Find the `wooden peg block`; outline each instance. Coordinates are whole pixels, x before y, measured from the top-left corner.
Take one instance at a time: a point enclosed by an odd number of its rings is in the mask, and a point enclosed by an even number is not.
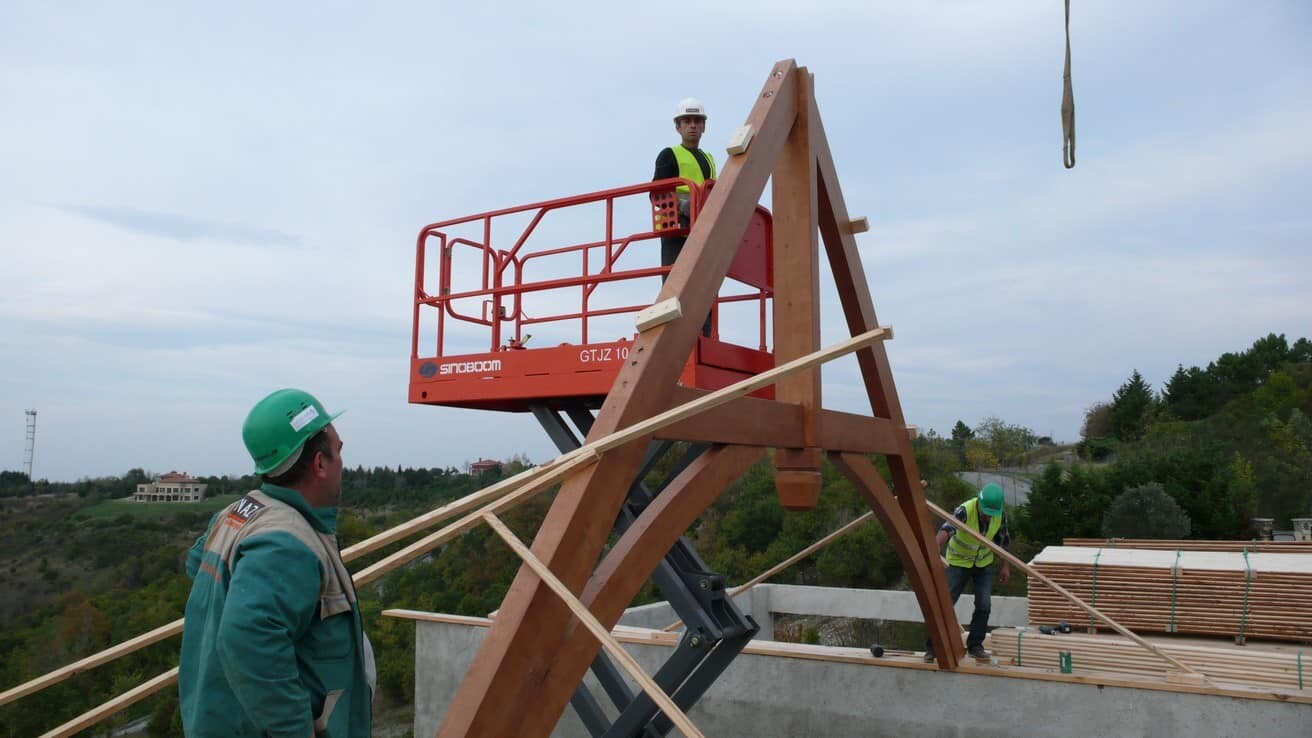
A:
[[[746,152],[754,135],[754,128],[750,125],[743,125],[736,129],[731,136],[726,150],[729,155],[738,155]]]
[[[678,298],[670,298],[638,312],[635,317],[635,321],[638,332],[643,332],[649,329],[669,322],[683,316]]]
[[[851,220],[848,225],[849,232],[853,234],[867,232],[869,229],[868,219],[863,216]]]
[[[821,474],[817,471],[789,470],[778,470],[776,474],[775,481],[777,494],[779,498],[781,506],[790,511],[806,511],[814,508],[818,501],[822,483]]]

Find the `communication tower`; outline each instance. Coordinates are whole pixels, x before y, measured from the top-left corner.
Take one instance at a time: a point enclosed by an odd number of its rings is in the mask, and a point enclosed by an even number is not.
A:
[[[36,431],[36,422],[37,410],[33,409],[29,409],[25,411],[26,417],[26,440],[24,456],[24,470],[30,482],[32,479],[32,468],[34,456],[34,450]]]

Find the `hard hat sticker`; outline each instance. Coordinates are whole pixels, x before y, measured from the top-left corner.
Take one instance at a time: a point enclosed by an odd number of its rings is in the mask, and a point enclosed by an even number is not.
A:
[[[290,423],[293,431],[299,431],[318,417],[318,410],[312,405],[307,407],[291,419]]]

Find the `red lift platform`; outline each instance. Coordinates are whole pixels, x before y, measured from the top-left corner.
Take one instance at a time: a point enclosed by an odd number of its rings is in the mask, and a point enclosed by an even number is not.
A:
[[[628,355],[634,334],[632,314],[652,305],[668,267],[660,267],[660,236],[687,236],[714,182],[701,186],[684,179],[669,179],[494,211],[425,225],[417,237],[409,399],[413,403],[520,412],[539,407],[599,407]],[[773,355],[767,345],[767,318],[773,292],[771,215],[758,205],[741,241],[725,287],[712,309],[712,337],[700,337],[679,379],[686,386],[715,390],[773,367]],[[720,315],[723,305],[757,303],[756,346],[720,339]],[[674,188],[685,184],[690,190],[689,227],[680,229]],[[589,240],[573,241],[581,232],[594,235]],[[773,387],[757,393],[773,400]],[[629,232],[638,223],[644,230]]]

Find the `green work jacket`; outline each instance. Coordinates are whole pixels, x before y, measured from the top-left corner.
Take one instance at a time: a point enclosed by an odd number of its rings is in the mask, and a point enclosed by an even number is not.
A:
[[[366,648],[354,586],[340,558],[335,535],[337,508],[311,508],[298,492],[267,483],[218,513],[189,553],[185,571],[194,581],[186,607],[179,675],[180,704],[184,730],[188,738],[362,738],[370,735],[371,693],[366,674]]]

